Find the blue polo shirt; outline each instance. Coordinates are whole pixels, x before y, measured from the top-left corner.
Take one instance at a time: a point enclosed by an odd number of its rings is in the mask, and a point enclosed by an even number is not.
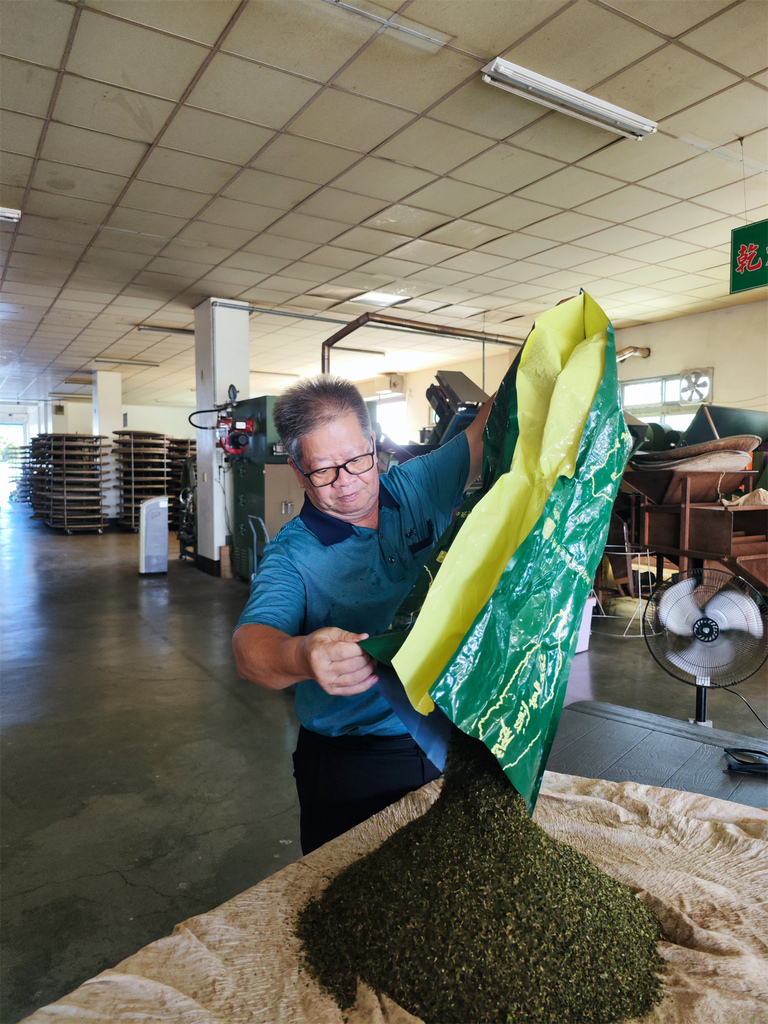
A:
[[[378,529],[355,526],[320,511],[306,499],[300,515],[287,523],[267,546],[252,585],[250,597],[237,625],[256,623],[270,626],[292,636],[306,635],[326,625],[373,636],[385,631],[460,502],[469,470],[469,447],[463,432],[438,450],[391,468],[380,480]],[[402,735],[406,730],[377,686],[358,695],[336,696],[327,694],[313,679],[296,684],[296,712],[304,728],[326,735]]]

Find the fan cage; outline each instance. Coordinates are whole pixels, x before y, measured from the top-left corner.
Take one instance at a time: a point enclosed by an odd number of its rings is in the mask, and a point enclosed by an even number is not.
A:
[[[713,688],[729,687],[744,681],[756,673],[768,659],[768,604],[763,596],[745,580],[731,573],[706,568],[677,573],[657,589],[648,600],[643,617],[643,632],[649,651],[656,661],[667,673],[688,684]],[[729,594],[740,595],[733,600],[734,606],[745,598],[753,602],[762,627],[762,635],[758,637],[740,629],[730,629],[720,634],[720,639],[732,645],[732,655],[725,664],[718,663],[723,657],[723,647],[697,641],[694,634],[681,636],[667,628],[661,620],[659,612],[662,599],[666,593],[668,609],[678,602],[692,598],[701,611],[704,620],[706,606],[717,593],[723,595],[727,602]],[[688,580],[694,581],[693,590],[680,586]]]

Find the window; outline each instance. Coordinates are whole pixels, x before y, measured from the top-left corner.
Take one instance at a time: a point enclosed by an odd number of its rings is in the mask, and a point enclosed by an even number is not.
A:
[[[377,403],[376,418],[384,434],[397,444],[405,445],[409,443],[409,428],[407,418],[407,404],[405,395],[393,395],[392,397],[380,397]]]
[[[689,375],[678,374],[673,376],[667,376],[626,382],[621,385],[622,398],[624,410],[646,423],[660,423],[682,433],[690,424],[702,402],[682,401],[682,396],[692,391]],[[707,384],[706,393],[711,396],[712,378],[712,369],[698,372],[699,376],[705,378]]]

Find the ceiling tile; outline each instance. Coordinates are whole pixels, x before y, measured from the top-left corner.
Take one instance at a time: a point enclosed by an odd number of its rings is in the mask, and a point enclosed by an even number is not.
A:
[[[695,152],[690,146],[657,132],[639,141],[619,139],[608,148],[585,158],[578,163],[581,168],[604,173],[629,182],[634,182],[646,176],[674,165],[691,159]]]
[[[326,268],[310,263],[302,261],[297,261],[292,264],[287,272],[289,276],[312,283],[322,284],[335,278],[338,274],[337,268]]]
[[[492,273],[497,268],[505,265],[509,261],[505,258],[478,251],[464,253],[446,260],[442,265],[450,269],[454,269],[477,275]]]
[[[603,129],[552,110],[548,112],[544,107],[539,107],[542,114],[534,124],[516,133],[510,141],[516,146],[565,162],[572,162],[609,145],[614,141],[614,136]]]
[[[334,84],[353,92],[417,111],[423,111],[450,90],[456,87],[480,69],[482,61],[445,48],[436,48],[396,30],[386,29],[373,40],[334,80]]]
[[[684,112],[665,119],[660,127],[677,136],[692,138],[693,142],[702,141],[709,147],[724,145],[766,127],[766,93],[764,89],[743,81],[734,87],[699,103]]]
[[[382,200],[369,197],[331,187],[326,187],[318,190],[311,197],[301,204],[300,213],[317,216],[339,221],[347,225],[356,224],[382,209],[385,204]]]
[[[610,222],[572,212],[564,212],[532,225],[525,229],[526,233],[541,238],[567,242],[610,226]]]
[[[536,254],[531,259],[531,263],[554,268],[569,269],[593,261],[595,252],[576,245],[563,244]]]
[[[489,140],[477,135],[425,118],[408,127],[395,138],[378,148],[377,155],[399,160],[438,173],[445,173],[492,145]]]
[[[306,253],[306,262],[315,263],[322,266],[327,266],[345,270],[353,269],[362,265],[369,259],[369,253],[342,248],[335,246],[324,246],[317,248],[313,247],[314,251]]]
[[[224,195],[232,198],[285,210],[290,209],[316,191],[317,187],[314,183],[309,183],[264,172],[245,168],[232,183],[223,190]]]
[[[341,234],[344,230],[344,225],[338,222],[316,217],[307,216],[300,213],[288,213],[269,229],[269,233],[276,234],[280,236],[309,242],[324,243]]]
[[[672,37],[676,36],[715,14],[730,4],[733,0],[677,0],[673,3],[656,0],[608,0],[610,6],[625,13],[646,25]]]
[[[269,0],[252,0],[222,44],[224,49],[286,70],[322,80],[329,78],[353,56],[358,50],[379,28],[376,24],[349,11],[309,0],[292,0],[288,18],[284,7]]]
[[[238,6],[238,0],[218,0],[214,3],[169,3],[165,0],[87,0],[87,5],[103,12],[202,43],[214,44]]]
[[[721,218],[720,211],[708,209],[693,203],[683,202],[629,221],[631,226],[666,235],[678,233]]]
[[[142,181],[133,181],[121,201],[121,206],[180,217],[193,218],[207,201],[205,195],[183,189]]]
[[[429,111],[430,116],[440,121],[476,132],[497,140],[504,139],[540,118],[545,109],[484,83],[479,73],[475,77]]]
[[[732,74],[674,44],[670,44],[622,72],[592,91],[595,96],[658,122],[674,112],[689,106],[736,82],[737,78]]]
[[[387,256],[382,256],[361,265],[361,269],[365,272],[387,277],[393,280],[406,277],[421,270],[421,265],[417,263],[398,259]]]
[[[200,220],[195,220],[180,233],[179,238],[199,242],[204,242],[227,249],[233,250],[241,247],[252,240],[257,231],[245,227],[216,224]]]
[[[733,7],[706,24],[687,33],[684,37],[685,44],[743,75],[750,75],[766,68],[768,64],[768,20],[765,3],[745,3]]]
[[[735,181],[741,180],[742,172],[738,164],[709,153],[704,153],[690,161],[644,179],[642,185],[683,199],[694,197]]]
[[[441,267],[426,266],[416,274],[412,275],[410,279],[419,282],[429,282],[444,286],[454,285],[466,280],[469,275],[465,272],[457,271]]]
[[[626,226],[616,226],[580,239],[580,246],[611,254],[622,253],[627,249],[657,240],[657,236],[650,233]]]
[[[187,222],[185,218],[181,218],[118,207],[109,218],[109,227],[123,232],[132,231],[163,238],[171,238],[184,228]]]
[[[650,263],[659,263],[694,251],[694,245],[672,238],[661,238],[651,242],[624,250],[627,258],[634,259]],[[679,279],[675,279],[675,288],[680,284]]]
[[[50,122],[41,154],[43,159],[127,176],[131,175],[147,151],[146,144],[128,140],[55,122]]]
[[[39,160],[36,165],[33,183],[35,188],[54,193],[61,193],[100,203],[112,204],[128,183],[128,178],[104,172],[72,167],[68,165]]]
[[[453,0],[415,0],[406,10],[407,17],[427,26],[434,27],[451,36],[451,45],[488,59],[502,52],[541,22],[556,12],[562,5],[561,0],[539,0],[534,4],[517,4],[511,18],[508,0],[475,0],[470,4],[457,3]]]
[[[727,217],[721,220],[682,232],[677,236],[682,240],[696,245],[713,248],[719,245],[730,245],[731,233],[733,228],[743,226],[744,222],[743,217]]]
[[[53,115],[55,120],[141,142],[152,142],[173,110],[173,104],[167,101],[71,76],[65,74],[58,94]]]
[[[211,202],[199,216],[202,221],[247,229],[253,233],[263,230],[281,216],[281,212],[273,208],[251,203],[242,202],[222,197],[218,197]]]
[[[559,169],[562,165],[558,162],[542,156],[524,151],[502,143],[465,164],[453,172],[453,177],[484,187],[496,189],[505,193],[513,192]],[[543,196],[528,196],[534,200]]]
[[[487,189],[466,183],[446,178],[435,182],[423,188],[409,197],[409,202],[413,205],[455,217],[463,216],[501,197],[501,192]]]
[[[491,225],[497,225],[507,230],[514,230],[537,222],[559,212],[558,208],[542,203],[538,203],[515,196],[509,196],[491,203],[478,210],[474,211],[471,215],[472,220]]]
[[[200,46],[87,10],[83,9],[67,63],[68,72],[106,83],[178,101],[208,52]]]
[[[618,281],[635,285],[646,285],[657,284],[674,281],[676,277],[682,276],[682,271],[671,269],[669,265],[652,266],[648,265],[627,273],[613,273],[614,278]],[[679,259],[689,258],[697,254],[688,254],[688,257],[679,257]]]
[[[3,111],[0,120],[0,153],[16,153],[33,157],[36,153],[44,121],[38,118],[9,111]]]
[[[703,206],[709,207],[722,213],[743,214],[745,210],[750,211],[756,208],[764,208],[768,203],[768,177],[765,173],[753,175],[742,180],[709,192],[697,197],[697,203]]]
[[[368,152],[410,121],[414,115],[372,100],[327,88],[290,124],[291,132],[362,153]]]
[[[56,72],[24,63],[7,57],[1,57],[0,62],[0,89],[3,107],[10,110],[42,117],[46,116],[56,81]]]
[[[619,222],[623,222],[656,211],[673,203],[671,197],[634,185],[629,185],[578,206],[577,212]]]
[[[37,64],[58,67],[64,52],[74,11],[66,5],[52,5],[44,0],[26,0],[22,3],[11,3],[4,5],[2,16],[2,38],[0,42],[0,52]]]
[[[545,179],[520,190],[519,197],[541,202],[548,202],[567,209],[614,190],[619,186],[612,178],[576,167],[567,167]]]
[[[409,240],[408,235],[363,227],[356,227],[335,238],[336,244],[342,248],[356,250],[374,255],[380,255],[391,251]]]
[[[452,257],[461,254],[461,250],[453,246],[435,243],[421,239],[409,241],[391,253],[393,257],[430,265],[434,265]]]
[[[691,253],[668,260],[665,265],[676,270],[689,273],[710,270],[714,268],[729,267],[729,260],[718,253],[705,250],[698,250]]]
[[[336,180],[334,184],[341,188],[390,201],[396,201],[413,192],[420,187],[434,180],[434,175],[424,171],[387,160],[373,157],[367,157]]]
[[[597,82],[661,45],[658,36],[629,22],[617,14],[583,0],[578,1],[533,33],[520,44],[512,47],[504,56],[511,61],[577,89],[588,90]]]
[[[214,193],[222,189],[238,170],[237,166],[200,156],[157,147],[150,154],[141,168],[139,175],[139,179],[185,188],[204,193]]]
[[[298,239],[283,237],[279,237],[275,235],[261,234],[244,248],[248,251],[269,256],[274,256],[278,258],[286,257],[292,260],[308,257],[317,247],[317,243],[313,241],[302,241]]]
[[[247,163],[275,134],[272,130],[246,122],[190,107],[185,105],[175,115],[171,123],[162,136],[163,147],[204,156],[240,165]]]
[[[337,176],[360,159],[358,154],[343,149],[307,139],[281,134],[251,163],[252,167],[274,173],[322,184]]]
[[[503,256],[510,260],[523,259],[553,247],[553,241],[545,240],[522,234],[513,233],[481,246],[479,251],[490,253],[494,255]],[[493,272],[499,276],[505,276],[503,267]]]
[[[0,181],[3,185],[25,189],[28,182],[33,164],[33,158],[6,152],[0,161]]]
[[[190,105],[275,128],[282,127],[318,90],[318,86],[296,77],[223,54],[216,54],[187,99]]]
[[[504,227],[476,223],[470,220],[454,219],[430,232],[426,236],[427,240],[455,246],[466,249],[472,249],[505,233]]]
[[[418,237],[445,223],[449,219],[445,216],[402,204],[391,206],[370,218],[365,222],[365,226],[382,230],[398,232],[407,236]]]
[[[251,271],[255,274],[260,274],[267,276],[278,272],[288,265],[290,261],[284,258],[271,257],[244,251],[239,251],[224,261],[223,265],[231,268]]]

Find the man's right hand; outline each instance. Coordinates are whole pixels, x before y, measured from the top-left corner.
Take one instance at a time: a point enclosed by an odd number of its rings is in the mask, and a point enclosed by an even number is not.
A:
[[[369,634],[356,634],[334,627],[325,627],[303,638],[304,652],[311,669],[310,675],[328,694],[341,696],[362,693],[369,689],[379,680],[375,673],[376,661],[358,646],[358,641],[366,639]]]

